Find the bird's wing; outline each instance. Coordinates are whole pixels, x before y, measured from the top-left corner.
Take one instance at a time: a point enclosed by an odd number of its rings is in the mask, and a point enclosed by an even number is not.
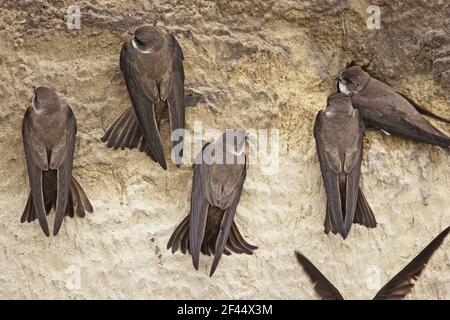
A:
[[[299,263],[300,263],[310,279],[313,282],[316,293],[320,296],[322,300],[343,300],[342,296],[335,286],[309,261],[306,257],[299,252],[296,252],[296,256]]]
[[[24,148],[31,190],[31,193],[33,201],[34,210],[36,210],[38,219],[41,227],[46,236],[49,236],[49,230],[46,218],[46,212],[44,202],[42,179],[42,170],[48,170],[48,161],[44,146],[40,145],[39,142],[34,140],[31,131],[31,108],[28,108],[25,114],[22,126],[22,132]]]
[[[357,191],[358,192],[357,197],[355,214],[353,222],[363,225],[369,228],[375,228],[377,224],[375,217],[372,210],[360,187]],[[350,176],[356,175],[356,168],[358,168],[357,173],[359,175],[363,153],[364,134],[366,129],[364,123],[360,114],[359,110],[355,109],[355,115],[359,116],[360,122],[360,127],[359,131],[360,137],[359,135],[358,145],[360,149],[358,150],[359,154],[358,158],[359,162],[355,166]],[[356,181],[355,176],[352,181]],[[359,176],[357,180],[359,181]]]
[[[363,146],[364,126],[360,114],[358,110],[354,110],[354,117],[349,121],[358,121],[358,127],[349,126],[348,130],[352,130],[351,135],[353,141],[348,141],[348,147],[346,148],[345,155],[344,170],[346,174],[346,192],[345,198],[346,202],[345,209],[346,209],[345,224],[346,229],[349,231],[353,222],[356,209],[359,191],[360,172],[363,150]]]
[[[352,96],[352,101],[355,108],[359,109],[362,116],[367,124],[390,133],[395,134],[415,140],[427,143],[440,145],[447,148],[450,143],[450,138],[437,129],[406,100],[391,88],[382,83],[378,83],[370,84],[371,86],[366,92]]]
[[[190,250],[194,267],[198,270],[199,264],[199,258],[202,244],[205,232],[205,230],[209,205],[206,198],[205,189],[208,177],[208,165],[203,162],[203,150],[209,144],[206,144],[196,158],[194,164],[193,181],[191,197],[190,217],[189,226],[189,242]]]
[[[155,82],[150,79],[144,79],[135,64],[138,60],[138,55],[129,43],[125,43],[122,48],[120,56],[120,64],[131,100],[139,122],[142,133],[148,145],[149,150],[158,163],[166,170],[167,166],[161,141],[160,135],[156,121],[154,107],[155,97],[159,97],[158,89]]]
[[[171,67],[169,78],[170,76],[170,88],[168,88],[168,94],[167,101],[169,110],[171,130],[172,134],[176,129],[185,129],[185,105],[184,82],[184,69],[183,64],[184,56],[181,48],[173,35],[167,35],[168,39],[169,52],[171,55]],[[178,145],[179,143],[183,143],[184,132],[181,132],[174,137],[178,138],[172,140],[173,145]],[[181,164],[182,152],[183,149],[181,147],[179,155],[175,155],[177,165]]]
[[[64,148],[64,155],[56,169],[57,169],[57,196],[55,214],[55,218],[53,230],[53,234],[57,235],[62,224],[67,208],[72,178],[72,170],[75,147],[75,140],[77,129],[77,125],[75,117],[70,107],[68,105],[65,109],[67,116],[67,125]]]
[[[420,276],[429,260],[442,243],[450,231],[450,227],[448,227],[443,231],[429,244],[403,269],[395,276],[378,292],[374,298],[374,300],[388,300],[403,299],[406,295],[410,293],[415,283],[414,283]]]
[[[370,125],[379,129],[411,139],[427,143],[441,145],[447,148],[450,143],[450,139],[431,125],[422,115],[418,114],[414,117],[399,110],[392,109],[388,111],[383,109],[377,110],[368,110],[360,107],[360,104],[356,103],[354,106],[360,110],[366,122]]]
[[[339,182],[339,176],[341,165],[338,155],[333,155],[326,151],[324,147],[324,142],[322,141],[321,134],[323,118],[323,113],[321,110],[317,115],[314,127],[314,135],[316,142],[316,146],[320,164],[321,171],[324,183],[331,215],[338,232],[342,235],[347,233],[343,221],[343,216],[340,191]]]
[[[228,240],[236,212],[237,207],[240,199],[246,175],[246,164],[244,164],[241,174],[238,179],[240,180],[235,184],[234,182],[233,184],[237,185],[238,190],[230,194],[232,198],[227,201],[229,204],[227,208],[225,208],[216,242],[214,259],[211,267],[210,276],[213,275],[220,261],[223,252]],[[210,194],[214,191],[210,190]],[[226,186],[223,188],[226,189]]]
[[[412,105],[422,114],[430,117],[435,119],[446,123],[450,123],[450,119],[444,118],[438,115],[437,115],[424,107],[415,102],[414,100],[403,94],[397,91],[398,94],[400,95],[405,99]]]

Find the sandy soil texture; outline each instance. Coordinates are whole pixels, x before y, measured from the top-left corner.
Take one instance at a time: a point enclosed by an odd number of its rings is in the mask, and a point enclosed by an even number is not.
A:
[[[450,118],[450,8],[448,1],[262,0],[215,1],[199,0],[142,0],[130,1],[108,0],[76,1],[81,10],[81,30],[69,30],[66,26],[68,1],[0,0],[0,290],[0,298],[42,299],[47,298],[207,298],[316,299],[312,286],[295,259],[294,250],[301,250],[325,273],[346,298],[368,299],[442,230],[450,224],[449,188],[450,180],[449,155],[435,147],[414,143],[373,131],[366,133],[361,185],[380,225],[373,231],[355,224],[347,240],[323,233],[325,197],[312,131],[315,114],[325,106],[327,96],[336,90],[335,76],[352,60],[364,66],[375,76],[439,114]],[[224,129],[234,127],[279,129],[281,142],[280,169],[272,175],[264,174],[258,165],[250,166],[238,210],[237,222],[246,240],[260,247],[253,256],[234,255],[224,257],[213,278],[208,277],[211,257],[202,257],[199,271],[194,270],[189,256],[167,252],[166,244],[174,228],[188,212],[192,174],[190,166],[176,167],[171,163],[166,173],[139,151],[114,151],[105,147],[99,139],[119,111],[131,104],[119,70],[119,53],[122,44],[137,26],[153,23],[156,18],[158,28],[176,36],[185,53],[186,86],[190,93],[193,106],[187,109],[187,128],[193,129],[195,121],[202,121],[204,128]],[[74,172],[93,202],[95,212],[82,219],[66,219],[58,236],[46,238],[37,223],[19,224],[29,190],[20,129],[24,111],[30,104],[33,86],[51,86],[71,108],[79,121]],[[409,297],[413,299],[450,299],[450,243],[448,239],[431,261]],[[369,30],[366,25],[370,3],[381,7],[381,29]],[[170,151],[169,130],[166,124],[162,132],[166,154]],[[449,132],[450,126],[432,121],[443,130]]]

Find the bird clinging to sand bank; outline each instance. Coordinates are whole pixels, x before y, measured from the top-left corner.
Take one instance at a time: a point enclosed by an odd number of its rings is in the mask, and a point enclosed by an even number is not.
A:
[[[206,255],[214,254],[214,259],[211,267],[210,276],[215,272],[223,253],[227,255],[234,253],[251,255],[257,247],[249,244],[244,240],[235,223],[234,219],[246,176],[246,158],[244,153],[246,136],[245,130],[227,130],[216,142],[205,145],[195,160],[193,178],[190,213],[174,231],[166,247],[171,248],[173,253],[180,249],[182,253],[189,252],[192,256],[193,265],[198,271],[200,251]]]
[[[424,116],[425,115],[450,124],[450,120],[446,119],[435,114],[414,102],[413,100],[399,93],[388,85],[372,77],[359,66],[352,66],[343,71],[338,78],[338,86],[341,93],[350,97],[354,107],[359,110],[366,124],[370,126],[381,130],[388,134],[392,134],[411,139],[417,141],[438,146],[450,153],[450,137],[432,125]]]
[[[77,125],[75,117],[70,107],[61,105],[56,94],[48,88],[40,87],[35,89],[32,101],[32,106],[27,109],[23,120],[22,131],[23,141],[31,190],[25,209],[20,222],[32,222],[37,218],[44,233],[49,237],[49,230],[46,215],[50,213],[51,209],[55,209],[55,216],[53,234],[57,235],[65,216],[74,217],[75,213],[79,217],[85,217],[85,211],[92,212],[93,208],[81,186],[72,175],[72,170],[75,146],[75,138],[77,131]]]
[[[327,200],[325,224],[325,232],[339,233],[345,239],[350,231],[353,222],[372,228],[376,227],[376,221],[372,211],[366,199],[359,186],[360,172],[363,150],[364,126],[359,111],[353,108],[350,98],[336,92],[328,98],[326,109],[317,114],[314,130],[314,135],[323,179],[327,196]]]
[[[139,151],[144,151],[155,161],[159,163],[162,168],[167,169],[160,133],[161,120],[168,116],[173,137],[173,146],[177,145],[181,146],[179,153],[175,155],[176,164],[180,166],[182,157],[183,131],[185,124],[184,70],[183,64],[184,56],[181,48],[173,35],[162,33],[152,26],[145,26],[137,29],[132,35],[132,40],[123,44],[120,56],[120,65],[131,100],[133,106],[124,110],[113,122],[101,140],[114,149],[134,148],[139,147]],[[179,131],[174,134],[175,130]]]

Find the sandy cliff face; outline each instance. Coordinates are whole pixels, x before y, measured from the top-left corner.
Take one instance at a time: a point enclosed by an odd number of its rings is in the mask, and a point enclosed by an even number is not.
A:
[[[365,153],[362,168],[362,186],[380,224],[374,231],[355,224],[347,240],[323,234],[325,198],[312,131],[315,114],[325,106],[327,96],[336,89],[334,77],[351,61],[366,65],[373,75],[443,116],[450,117],[450,66],[449,7],[447,1],[372,1],[381,7],[381,30],[368,30],[366,26],[368,1],[321,0],[315,1],[268,0],[210,1],[202,0],[120,1],[116,0],[76,1],[81,10],[81,30],[68,30],[65,23],[67,8],[73,1],[52,1],[0,0],[0,244],[0,298],[315,298],[311,285],[293,255],[295,249],[300,250],[319,266],[347,298],[369,298],[450,222],[449,190],[450,186],[449,156],[436,148],[369,131],[365,139]],[[121,45],[137,26],[153,23],[156,16],[159,28],[175,35],[185,52],[186,83],[193,106],[187,109],[187,127],[192,129],[195,121],[202,121],[204,129],[235,127],[279,129],[281,142],[280,169],[273,175],[264,175],[258,165],[250,166],[238,211],[238,223],[246,239],[259,247],[254,256],[235,255],[224,257],[213,279],[207,276],[212,258],[202,257],[199,272],[194,270],[189,256],[168,253],[165,246],[174,228],[188,212],[191,182],[191,168],[185,165],[177,169],[172,163],[166,173],[139,151],[112,151],[98,141],[105,129],[119,111],[131,104],[117,64]],[[79,126],[74,172],[92,201],[95,211],[84,219],[66,219],[58,237],[45,238],[37,223],[21,225],[19,220],[28,195],[28,181],[20,131],[23,114],[31,99],[32,85],[52,87],[74,111]],[[431,261],[409,298],[450,299],[449,244],[448,240]],[[169,131],[166,125],[163,131],[166,154],[170,151]],[[450,127],[438,124],[445,131]]]

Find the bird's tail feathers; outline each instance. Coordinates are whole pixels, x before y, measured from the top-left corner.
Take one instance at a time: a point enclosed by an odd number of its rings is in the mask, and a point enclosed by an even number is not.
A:
[[[372,210],[361,189],[360,187],[358,194],[357,202],[354,220],[353,222],[362,225],[366,226],[368,228],[374,228],[378,225],[377,224],[375,217]]]
[[[188,214],[182,221],[173,232],[167,244],[167,250],[171,249],[172,253],[174,253],[179,250],[184,254],[190,254],[189,235],[189,220],[190,216]],[[223,253],[226,255],[230,255],[231,253],[252,255],[257,248],[257,247],[246,242],[239,230],[235,222],[233,221],[231,226],[229,235]],[[204,238],[201,247],[201,253],[208,256],[215,255],[216,251],[216,244],[219,232],[220,225],[217,225],[217,228],[206,228]],[[213,206],[212,210],[216,209],[221,210]],[[213,223],[212,221],[208,221],[209,223]]]
[[[84,217],[86,212],[93,213],[93,208],[89,200],[81,186],[74,177],[72,177],[69,196],[69,199],[65,215],[72,218],[76,215],[80,217]],[[34,209],[32,195],[30,191],[26,206],[21,217],[21,223],[28,222],[32,222],[38,218],[35,210]],[[48,215],[56,206],[57,193],[54,192],[50,194],[46,193],[44,199],[46,214]]]
[[[172,234],[168,242],[167,247],[168,251],[170,248],[173,254],[174,253],[179,250],[184,254],[189,253],[190,255],[189,236],[189,216],[188,214],[176,228]]]
[[[101,137],[101,141],[106,144],[107,147],[115,149],[120,149],[122,150],[126,148],[131,149],[137,148],[141,152],[145,152],[153,161],[157,162],[156,158],[151,152],[149,146],[146,142],[141,130],[134,108],[130,106],[120,113],[112,123],[103,136]]]

